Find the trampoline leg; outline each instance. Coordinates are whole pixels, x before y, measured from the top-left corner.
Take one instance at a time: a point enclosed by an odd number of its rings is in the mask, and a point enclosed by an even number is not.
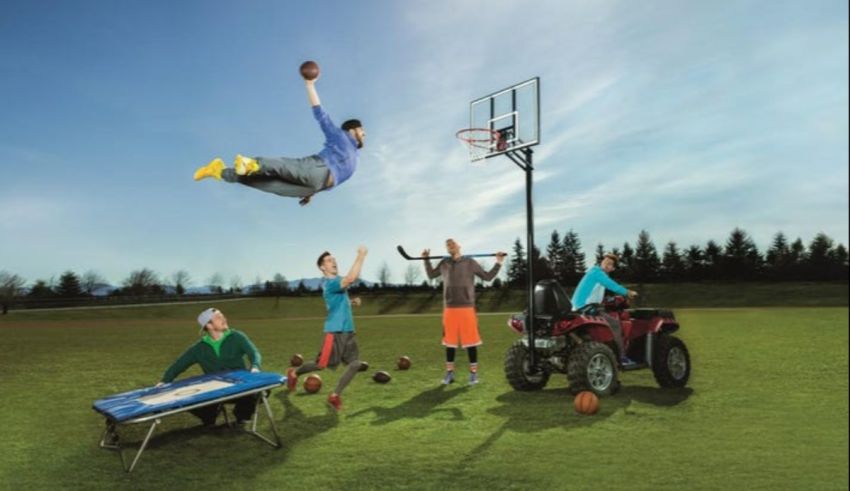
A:
[[[161,419],[155,419],[148,431],[146,436],[135,456],[129,468],[124,467],[127,473],[131,473],[136,465],[147,445],[157,425],[161,423]],[[122,464],[123,462],[123,454],[122,456]]]
[[[231,426],[227,412],[224,404],[220,404],[219,409],[219,413],[222,413],[224,417],[225,422],[225,426],[229,427]]]
[[[251,428],[248,432],[272,446],[276,448],[281,448],[282,444],[274,420],[272,412],[265,393],[262,393],[258,399],[253,418]],[[274,436],[274,441],[271,440],[257,431],[258,413],[260,402],[264,405]]]
[[[106,426],[99,443],[99,448],[116,449],[120,449],[119,439],[117,434],[116,425],[107,421]]]

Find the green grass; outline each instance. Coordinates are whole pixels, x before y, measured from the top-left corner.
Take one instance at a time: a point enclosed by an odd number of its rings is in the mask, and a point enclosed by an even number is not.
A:
[[[382,387],[361,373],[344,393],[345,410],[339,416],[325,408],[324,397],[342,372],[323,371],[325,387],[319,396],[275,392],[271,400],[285,445],[280,451],[234,431],[202,431],[188,414],[168,418],[132,475],[126,476],[115,453],[96,447],[104,421],[90,408],[92,401],[106,395],[156,383],[164,368],[194,339],[197,305],[110,310],[15,314],[0,321],[0,391],[4,407],[0,438],[0,489],[216,488],[221,489],[714,489],[846,489],[848,485],[848,308],[811,308],[689,309],[676,311],[695,366],[687,390],[660,390],[648,371],[625,373],[621,392],[603,400],[600,413],[591,417],[575,415],[564,376],[554,376],[546,389],[532,394],[512,391],[502,375],[503,352],[514,339],[502,315],[482,315],[481,385],[470,388],[463,382],[444,389],[438,385],[443,369],[439,316],[358,318],[360,354],[375,369],[389,369],[395,379]],[[263,352],[266,370],[283,371],[292,353],[314,354],[319,349],[321,321],[307,318],[324,313],[318,299],[287,301],[285,311],[268,299],[221,304],[233,325],[246,331]],[[394,360],[403,353],[413,358],[413,369],[403,373],[393,369]],[[140,442],[143,428],[133,426],[122,431],[122,438]]]

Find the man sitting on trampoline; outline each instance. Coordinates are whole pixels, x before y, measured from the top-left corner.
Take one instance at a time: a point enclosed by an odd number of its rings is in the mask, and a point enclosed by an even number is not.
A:
[[[209,308],[200,313],[197,319],[201,328],[200,332],[201,338],[187,349],[165,372],[158,387],[171,382],[180,374],[196,363],[200,365],[205,374],[237,369],[246,369],[245,356],[250,360],[250,370],[255,373],[260,371],[261,357],[260,352],[245,334],[240,331],[229,328],[226,317],[216,308]],[[238,424],[244,425],[253,417],[257,400],[257,393],[235,399],[234,415]],[[205,426],[214,426],[220,409],[220,405],[209,405],[189,411],[199,418]]]

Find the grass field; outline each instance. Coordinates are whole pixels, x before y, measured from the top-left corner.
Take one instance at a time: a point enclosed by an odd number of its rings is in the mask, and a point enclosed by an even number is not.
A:
[[[513,392],[502,374],[502,354],[515,337],[505,325],[505,315],[482,315],[481,385],[469,388],[464,381],[443,389],[438,383],[443,371],[439,316],[362,316],[357,319],[361,355],[375,369],[388,369],[395,378],[387,385],[377,385],[362,373],[345,391],[343,413],[333,413],[323,404],[328,388],[342,372],[322,372],[326,388],[315,396],[275,391],[271,400],[285,445],[278,451],[234,430],[202,431],[190,415],[168,418],[132,475],[125,475],[116,454],[96,447],[104,421],[91,408],[91,401],[113,393],[155,384],[165,367],[194,339],[197,305],[127,309],[14,314],[0,320],[0,385],[4,410],[0,434],[0,487],[7,489],[221,488],[226,489],[719,489],[848,489],[848,311],[847,307],[706,309],[676,310],[695,365],[688,389],[660,390],[648,371],[623,374],[623,390],[603,400],[600,413],[592,417],[575,415],[564,377],[554,376],[546,389],[535,393]],[[315,299],[293,300],[283,314],[272,298],[220,304],[234,326],[247,332],[263,352],[265,370],[283,371],[292,353],[311,355],[319,349],[321,321],[308,318],[324,312]],[[394,370],[394,360],[403,353],[413,358],[413,368],[405,373]],[[132,427],[121,432],[124,440],[141,441],[143,429]],[[373,305],[362,313],[379,314]]]

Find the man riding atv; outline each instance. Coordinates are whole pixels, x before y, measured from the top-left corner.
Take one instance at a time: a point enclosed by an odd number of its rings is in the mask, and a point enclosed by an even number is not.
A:
[[[602,304],[606,289],[620,295],[627,295],[630,300],[639,295],[634,291],[626,289],[608,276],[616,267],[619,259],[616,255],[609,253],[604,255],[600,264],[592,266],[578,283],[571,300],[573,311],[580,311],[589,305]],[[622,327],[618,318],[605,312],[602,308],[598,310],[597,315],[603,316],[611,328],[614,339],[619,349],[620,357],[620,364],[624,367],[630,367],[636,364],[626,356],[627,349],[624,343]]]

